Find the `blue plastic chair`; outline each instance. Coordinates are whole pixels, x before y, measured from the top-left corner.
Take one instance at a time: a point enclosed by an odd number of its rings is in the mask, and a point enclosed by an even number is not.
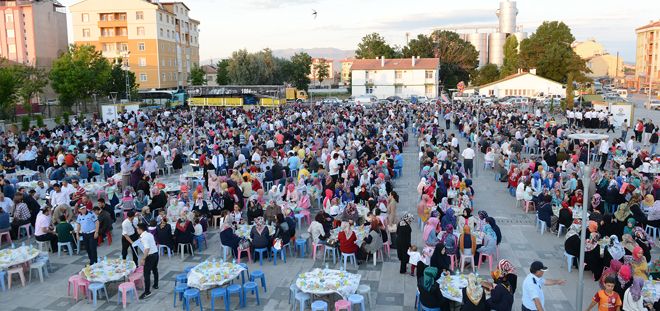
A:
[[[242,291],[243,293],[242,286],[240,285],[235,284],[231,285],[226,288],[227,292],[226,306],[227,305],[231,307],[231,303],[230,299],[232,294],[237,294],[239,297],[239,305],[242,306],[243,304],[243,296]]]
[[[351,306],[358,304],[360,305],[360,309],[361,311],[365,311],[365,305],[364,296],[357,294],[353,294],[348,297],[348,300],[351,304]],[[350,308],[353,310],[354,310],[352,307]]]
[[[229,310],[229,306],[227,289],[223,287],[219,287],[211,290],[210,296],[211,304],[211,310],[215,310],[215,305],[214,307],[215,301],[216,299],[222,297],[225,305],[225,309],[228,311]]]
[[[298,229],[301,229],[302,227],[302,218],[306,217],[302,214],[298,213],[299,214],[294,214],[295,219],[296,218]]]
[[[332,254],[333,264],[336,264],[337,257],[336,253],[336,249],[335,247],[331,247],[327,245],[325,245],[324,248],[323,262],[325,262],[326,258],[326,256],[328,253],[329,252]]]
[[[268,254],[268,249],[266,248],[256,248],[258,249],[254,249],[254,254],[253,258],[254,258],[253,262],[256,262],[256,256],[258,252],[259,254],[259,262],[261,267],[263,264],[263,259],[264,253]]]
[[[421,311],[441,311],[441,309],[439,308],[431,308],[425,307],[425,306],[421,304],[421,303],[420,301]]]
[[[0,271],[0,286],[3,292],[6,290],[5,283],[6,273],[7,275],[6,271]]]
[[[277,257],[278,253],[279,253],[283,262],[286,263],[286,257],[285,252],[286,254],[284,247],[283,248],[278,250],[273,247],[270,249],[272,250],[274,266],[275,265],[277,264]]]
[[[179,296],[179,300],[183,300],[183,295],[184,293],[188,288],[186,283],[180,283],[176,285],[175,286],[173,298],[173,307],[176,307],[177,296]]]
[[[328,311],[328,306],[326,302],[324,301],[314,301],[311,305],[311,311]]]
[[[307,248],[307,240],[305,239],[298,239],[295,241],[295,245],[296,251],[299,251],[299,255],[304,258],[305,256],[305,252]]]
[[[253,271],[250,275],[250,280],[251,282],[255,282],[256,279],[261,279],[261,284],[264,289],[264,292],[267,292],[266,282],[265,275],[261,270],[255,270],[257,271]]]
[[[249,278],[249,268],[247,264],[245,263],[238,263],[238,265],[246,269],[242,271],[241,272],[241,278],[242,284],[245,284],[245,275],[246,271]]]
[[[293,310],[295,310],[296,305],[299,304],[299,309],[300,311],[304,311],[305,309],[306,303],[311,300],[311,296],[309,294],[302,292],[298,292],[295,296],[295,302],[294,300]]]
[[[291,299],[294,298],[297,293],[298,293],[299,289],[295,283],[294,283],[290,285],[290,291],[288,301],[289,304],[291,304]]]
[[[93,283],[90,283],[88,287],[88,292],[90,293],[93,300],[93,305],[96,306],[97,304],[97,295],[100,297],[101,292],[103,292],[105,296],[107,302],[109,302],[109,299],[107,291],[105,284],[101,283],[95,283],[97,282]]]
[[[193,299],[200,308],[200,311],[203,311],[203,308],[199,289],[193,288],[189,288],[185,290],[183,295],[184,299],[184,306],[186,311],[190,311],[190,303]]]
[[[185,268],[184,271],[186,274],[190,272],[194,267],[195,266],[189,266]]]
[[[178,284],[187,284],[187,273],[181,273],[176,276],[175,285],[176,286]]]
[[[248,292],[253,293],[254,293],[256,297],[257,305],[260,305],[259,294],[258,287],[256,283],[252,282],[248,282],[243,285],[243,302],[242,306],[245,307],[246,305],[246,297],[248,293]]]

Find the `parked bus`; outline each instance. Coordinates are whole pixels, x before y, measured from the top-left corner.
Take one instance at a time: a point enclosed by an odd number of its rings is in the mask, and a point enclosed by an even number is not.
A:
[[[262,85],[248,85],[244,86],[236,85],[230,85],[228,86],[194,86],[187,88],[187,92],[190,97],[189,104],[193,106],[239,107],[247,106],[278,107],[286,103],[286,91],[284,86]]]
[[[148,91],[139,91],[138,96],[139,100],[143,103],[148,105],[163,106],[169,105],[171,107],[179,106],[184,104],[186,99],[186,95],[184,91],[168,90],[150,90]]]

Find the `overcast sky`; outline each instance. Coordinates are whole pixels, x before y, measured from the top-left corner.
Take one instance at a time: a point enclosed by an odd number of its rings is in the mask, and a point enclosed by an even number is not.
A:
[[[295,48],[323,48],[330,47],[353,50],[364,35],[373,32],[380,32],[391,44],[404,45],[407,32],[413,37],[420,33],[430,33],[433,28],[454,25],[497,25],[495,11],[499,6],[499,0],[467,0],[459,1],[417,0],[396,1],[392,0],[186,0],[186,4],[191,10],[190,16],[201,21],[200,46],[201,60],[216,59],[229,56],[232,51],[243,48],[253,51],[268,47],[272,49]],[[532,0],[519,0],[517,4],[519,12],[516,24],[523,26],[526,32],[531,33],[545,20],[560,20],[568,24],[577,40],[583,40],[593,38],[602,43],[611,55],[619,52],[626,62],[635,62],[635,36],[634,29],[646,24],[653,19],[660,19],[660,0],[556,0],[552,1]],[[80,0],[59,0],[67,6]],[[318,12],[316,20],[312,15],[313,10]]]

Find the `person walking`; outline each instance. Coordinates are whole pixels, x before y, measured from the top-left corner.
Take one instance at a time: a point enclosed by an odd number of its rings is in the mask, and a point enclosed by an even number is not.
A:
[[[138,225],[138,221],[135,215],[135,211],[132,210],[127,212],[126,219],[122,223],[122,246],[121,253],[124,260],[127,258],[128,249],[131,249],[132,258],[135,264],[138,265],[138,256],[135,250],[132,246],[135,241],[140,238],[137,232],[136,227]]]
[[[626,119],[622,122],[621,127],[621,140],[624,141],[626,140],[628,131],[629,129],[628,120]]]
[[[543,286],[560,285],[565,284],[565,280],[546,279],[542,277],[548,269],[541,261],[534,261],[530,267],[530,274],[528,274],[523,283],[522,304],[522,311],[545,311],[544,305],[545,299],[544,300]]]
[[[81,233],[83,238],[82,242],[87,252],[90,262],[90,266],[97,262],[97,242],[99,227],[100,224],[97,217],[94,213],[89,212],[85,206],[81,205],[79,208],[79,214],[77,217],[77,232]]]
[[[407,265],[409,261],[408,249],[410,248],[411,242],[411,224],[414,220],[413,214],[406,213],[402,216],[401,220],[397,226],[396,235],[397,236],[396,240],[397,244],[396,247],[397,251],[397,255],[400,261],[400,274],[405,274],[407,270]]]
[[[151,274],[153,273],[154,278],[153,289],[158,289],[158,262],[159,258],[158,253],[158,249],[152,234],[147,231],[147,224],[141,222],[137,227],[137,231],[140,237],[139,239],[142,245],[142,248],[144,255],[139,264],[144,267],[144,278],[145,292],[138,298],[143,299],[151,297]]]
[[[472,177],[473,167],[473,160],[476,155],[474,150],[471,147],[471,143],[467,143],[467,148],[463,150],[461,154],[464,160],[464,168],[466,173],[468,177]]]

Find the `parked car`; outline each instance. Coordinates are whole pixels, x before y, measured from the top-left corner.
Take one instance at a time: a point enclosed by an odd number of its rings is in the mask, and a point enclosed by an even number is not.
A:
[[[355,104],[363,106],[365,108],[369,108],[371,107],[378,102],[378,100],[376,96],[372,95],[363,95],[355,98]]]
[[[342,102],[338,98],[334,97],[329,97],[322,100],[322,102],[323,105],[332,105],[339,106]]]
[[[652,100],[649,102],[645,102],[645,106],[647,109],[656,110],[660,110],[660,100]]]
[[[525,97],[516,97],[518,98],[513,98],[508,101],[509,105],[519,106],[523,105],[527,105],[530,103],[529,98]]]
[[[387,101],[391,103],[394,102],[398,101],[402,101],[404,99],[399,96],[390,96],[386,98]]]

